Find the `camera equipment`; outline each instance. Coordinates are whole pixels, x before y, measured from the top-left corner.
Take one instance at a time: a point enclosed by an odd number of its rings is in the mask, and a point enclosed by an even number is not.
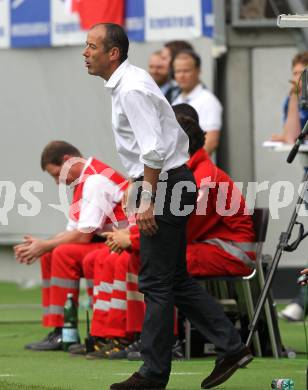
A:
[[[308,275],[304,274],[302,275],[297,279],[297,283],[300,284],[304,282],[307,283],[308,279]]]
[[[301,92],[299,98],[299,103],[301,108],[308,110],[308,69],[306,68],[305,68],[301,75],[300,79],[301,81]]]
[[[246,343],[247,346],[249,346],[252,340],[253,335],[257,328],[258,321],[265,302],[268,296],[273,279],[275,273],[282,254],[284,251],[291,252],[295,251],[299,245],[301,241],[305,239],[308,235],[308,232],[305,233],[303,223],[297,222],[298,212],[301,206],[304,202],[305,194],[308,189],[308,169],[304,176],[302,189],[300,194],[297,200],[296,205],[294,210],[286,232],[282,232],[276,250],[274,257],[269,270],[266,277],[265,283],[258,300],[253,318],[249,327],[250,331]],[[298,236],[293,242],[288,244],[295,224],[299,226]],[[308,129],[308,124],[306,123],[304,127]],[[295,158],[296,152],[294,156]]]
[[[297,221],[298,211],[304,202],[305,195],[308,188],[308,169],[306,169],[303,181],[303,185],[286,232],[282,232],[276,250],[272,263],[266,277],[265,283],[258,300],[253,318],[249,327],[250,331],[246,343],[248,347],[251,343],[253,335],[257,328],[258,321],[263,307],[267,299],[276,269],[283,252],[286,251],[291,252],[296,250],[301,241],[308,235],[308,232],[305,232],[303,224]],[[278,27],[297,27],[299,28],[308,27],[308,15],[279,15],[277,21]],[[298,151],[300,145],[308,133],[308,121],[307,121],[288,156],[287,161],[289,164],[293,161]],[[308,80],[307,69],[305,69],[301,77],[302,81],[301,96],[300,100],[303,107],[308,109]],[[289,245],[289,241],[295,224],[299,226],[298,236],[296,240]],[[308,388],[308,380],[307,382],[307,390]]]

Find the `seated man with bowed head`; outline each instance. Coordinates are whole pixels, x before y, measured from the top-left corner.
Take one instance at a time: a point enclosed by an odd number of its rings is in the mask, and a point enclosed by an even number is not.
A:
[[[198,199],[196,211],[189,218],[186,231],[187,239],[187,269],[191,276],[245,276],[250,274],[255,266],[255,237],[252,219],[246,207],[244,198],[230,177],[213,163],[204,149],[204,134],[198,122],[198,114],[192,106],[183,103],[173,106],[177,120],[189,138],[189,149],[190,159],[187,164],[194,175],[198,190]]]
[[[121,227],[127,226],[127,219],[121,208],[121,201],[127,182],[122,176],[107,165],[92,157],[85,159],[77,148],[65,141],[52,141],[44,149],[41,156],[41,167],[43,171],[47,171],[55,180],[57,184],[63,183],[74,188],[67,229],[48,239],[43,240],[30,236],[25,236],[24,242],[14,247],[15,255],[20,263],[29,265],[41,258],[42,280],[43,326],[55,328],[44,340],[26,345],[25,349],[38,350],[57,350],[62,348],[62,334],[64,306],[68,292],[74,294],[74,300],[78,303],[79,287],[79,279],[85,276],[88,288],[88,292],[92,293],[93,281],[93,265],[83,261],[91,251],[101,248],[106,244],[96,239],[101,232],[112,230],[112,226]]]

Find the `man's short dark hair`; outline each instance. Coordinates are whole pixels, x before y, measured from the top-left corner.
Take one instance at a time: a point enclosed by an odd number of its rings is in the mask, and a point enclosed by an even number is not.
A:
[[[178,52],[174,58],[174,61],[178,58],[182,56],[188,56],[192,58],[195,64],[195,67],[198,69],[202,68],[201,67],[201,58],[195,51],[191,50],[182,50]]]
[[[308,51],[304,51],[304,52],[299,53],[294,56],[292,60],[292,69],[295,65],[299,64],[303,64],[304,66],[308,66]]]
[[[80,151],[75,147],[67,142],[63,141],[52,141],[46,145],[41,155],[41,167],[44,172],[48,164],[52,164],[57,166],[61,166],[63,162],[63,156],[68,155],[74,157],[82,157]]]
[[[171,56],[171,60],[172,62],[177,53],[183,50],[187,50],[194,51],[194,49],[192,45],[188,42],[183,40],[172,40],[174,41],[170,41],[164,44],[164,47],[168,48],[170,50]]]
[[[120,54],[120,63],[124,62],[128,57],[129,41],[126,33],[122,26],[114,23],[100,23],[93,26],[92,28],[103,26],[106,28],[106,35],[105,39],[103,43],[106,50],[107,51],[111,50],[114,47],[118,47]]]
[[[205,133],[201,128],[199,124],[199,118],[197,113],[195,109],[191,106],[187,104],[183,103],[172,107],[178,122],[187,135],[189,139],[189,151],[190,157],[198,150],[204,146],[205,140]]]

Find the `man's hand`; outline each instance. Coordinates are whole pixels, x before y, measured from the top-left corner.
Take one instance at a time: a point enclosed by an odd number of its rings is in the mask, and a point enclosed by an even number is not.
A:
[[[308,268],[307,268],[305,269],[304,269],[300,272],[302,276],[303,275],[308,275]],[[304,281],[299,284],[303,285],[307,285],[308,284],[308,280],[306,281]]]
[[[113,232],[110,232],[102,233],[102,236],[106,238],[106,244],[113,252],[120,253],[131,246],[131,243],[128,229],[120,229],[113,228]]]
[[[129,184],[125,191],[124,192],[121,202],[121,205],[124,212],[126,214],[127,205],[128,197],[129,188],[131,185],[131,183],[129,183]]]
[[[158,230],[158,226],[155,220],[154,209],[154,204],[150,201],[141,199],[140,205],[136,216],[136,222],[139,229],[143,234],[150,236],[155,235]]]
[[[48,248],[47,247],[45,240],[41,240],[28,236],[25,237],[25,242],[14,247],[15,256],[20,263],[24,263],[29,265],[33,263],[40,257],[50,249]]]
[[[129,182],[129,184],[123,195],[121,203],[122,207],[123,210],[127,217],[130,217],[136,213],[137,190],[136,182]]]

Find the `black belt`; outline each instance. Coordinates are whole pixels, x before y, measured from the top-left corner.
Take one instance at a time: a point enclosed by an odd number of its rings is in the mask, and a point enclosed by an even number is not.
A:
[[[178,167],[174,168],[173,168],[167,171],[165,171],[169,174],[167,175],[172,174],[170,175],[186,171],[187,170],[187,166],[188,165],[184,164]],[[144,178],[144,176],[140,176],[140,177],[132,179],[133,182],[142,181]]]

